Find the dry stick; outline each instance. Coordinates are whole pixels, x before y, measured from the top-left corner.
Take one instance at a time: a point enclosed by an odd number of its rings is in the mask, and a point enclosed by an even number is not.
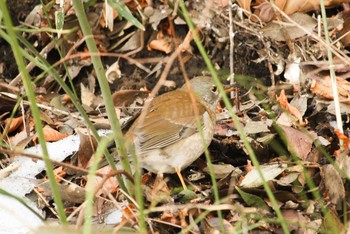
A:
[[[0,88],[6,89],[12,92],[13,93],[18,93],[16,94],[20,93],[20,89],[17,87],[12,86],[4,82],[0,82]]]
[[[132,176],[124,170],[114,170],[116,171],[112,171],[106,175],[97,172],[96,175],[102,177],[103,177],[104,180],[103,181],[110,178],[110,177],[118,175],[123,175],[127,177],[130,181],[134,183],[134,180]],[[1,148],[0,149],[0,153],[3,153],[11,155],[17,155],[34,159],[39,160],[43,160],[43,158],[39,156],[22,152],[14,150],[9,150]],[[60,162],[55,160],[50,159],[50,161],[54,164],[58,166],[60,166],[73,170],[77,172],[88,174],[89,171],[85,169],[75,166],[65,163]]]
[[[41,50],[40,55],[43,56],[53,49],[55,47],[55,43],[56,42],[52,41]],[[20,72],[9,84],[11,86],[17,86],[20,81],[22,76]],[[26,67],[26,69],[29,73],[35,66],[36,65],[32,62],[30,62]],[[38,57],[35,57],[35,59],[38,59]]]
[[[83,205],[85,203],[81,203],[83,204],[80,204],[80,206],[79,206],[67,217],[67,221],[72,221],[73,217],[75,217],[77,213],[79,215],[82,209],[83,209]]]
[[[230,64],[230,77],[229,75],[230,81],[230,85],[233,85],[235,82],[234,63],[234,38],[235,34],[233,31],[233,19],[231,5],[232,7],[232,0],[230,0],[229,3],[230,3],[228,7],[229,9],[229,40]],[[236,108],[236,112],[240,115],[241,111],[240,110],[240,95],[238,87],[237,89],[236,87],[235,91],[231,91],[230,94],[230,98],[234,100]],[[272,81],[272,85],[275,86],[275,83],[273,78]]]
[[[167,56],[165,57],[160,57],[144,58],[135,58],[134,60],[141,64],[148,63],[158,63],[160,62],[167,63],[169,57]]]
[[[85,207],[87,202],[86,200],[80,205],[79,209],[80,207],[80,210],[78,214],[78,218],[77,216],[75,226],[77,229],[80,229],[83,224],[84,220],[85,212]]]
[[[124,54],[106,53],[101,53],[100,56],[104,56],[119,57],[123,58],[127,60],[131,63],[136,65],[137,66],[141,69],[142,69],[147,72],[150,70],[145,67],[144,67],[138,63],[138,62],[131,58],[130,57],[128,54]],[[91,37],[91,34],[90,36],[86,36],[83,38],[70,49],[65,57],[71,58],[71,54],[76,47],[80,46],[86,39]],[[141,36],[141,40],[142,38],[141,45],[142,46],[141,49],[142,49],[144,45],[143,39],[144,37],[142,33]],[[87,52],[88,53],[91,55],[91,53]],[[140,48],[136,49],[139,50]],[[102,55],[105,54],[107,55]],[[78,54],[80,54],[79,52]],[[118,56],[115,56],[116,55]]]
[[[202,203],[196,203],[198,204],[192,203],[188,203],[186,204],[175,204],[153,207],[148,210],[147,209],[148,213],[152,213],[161,212],[172,210],[181,210],[186,209],[190,210],[193,209],[197,209],[211,211],[216,211],[221,210],[219,211],[230,210],[236,210],[237,206],[236,205],[226,204],[221,204],[217,205],[211,204],[206,205]],[[257,212],[257,208],[253,208],[249,209],[250,208],[244,208],[247,210],[251,210],[252,214],[253,213]]]
[[[51,106],[43,104],[38,103],[37,106],[42,109],[56,112],[62,114],[66,116],[71,116],[79,120],[85,121],[84,120],[84,118],[80,116],[78,115],[80,114],[76,114],[69,112],[58,109],[53,106]],[[9,95],[7,94],[6,96],[11,98],[15,100],[18,99],[18,96],[14,94]],[[23,100],[23,104],[27,106],[31,105],[30,104],[30,102],[25,100]]]
[[[75,54],[68,57],[66,55],[66,57],[61,59],[52,65],[54,67],[55,67],[66,61],[76,58],[82,57],[101,56],[108,57],[106,56],[113,57],[122,58],[135,65],[146,72],[148,73],[152,72],[147,68],[145,67],[136,60],[134,59],[119,53],[104,53],[100,52],[96,53],[86,52],[82,52]]]
[[[157,223],[163,224],[177,228],[181,229],[182,227],[179,225],[174,223],[163,221],[159,219],[149,218],[150,221]],[[214,231],[213,233],[215,233]]]
[[[332,41],[332,43],[330,44],[334,45],[345,37],[347,37],[350,33],[350,31],[347,32],[341,36],[336,39],[337,40]]]
[[[230,3],[228,7],[229,9],[229,46],[230,58],[229,62],[230,66],[230,84],[232,85],[234,82],[235,75],[234,72],[234,40],[233,23],[232,10],[231,8],[232,4],[232,0],[230,0],[229,3]],[[236,92],[236,96],[235,98],[233,90],[230,94],[231,99],[236,98],[237,100],[237,90]]]
[[[59,218],[59,216],[55,209],[53,208],[45,198],[41,192],[36,188],[33,189],[33,190],[36,194],[38,197],[38,201],[37,201],[39,204],[39,199],[43,200],[42,201],[51,212],[58,218]]]
[[[156,95],[161,87],[164,83],[166,79],[171,67],[178,55],[183,49],[184,48],[188,47],[192,38],[191,34],[192,33],[188,32],[183,42],[171,55],[168,59],[160,78],[155,86],[152,90],[149,96],[146,100],[145,103],[144,108],[139,118],[140,120],[141,125],[149,108],[151,101]]]
[[[89,36],[85,36],[79,40],[70,48],[65,56],[66,57],[70,57],[75,50],[77,48],[85,42],[86,40],[91,38],[92,37],[94,36],[92,35],[87,35]]]

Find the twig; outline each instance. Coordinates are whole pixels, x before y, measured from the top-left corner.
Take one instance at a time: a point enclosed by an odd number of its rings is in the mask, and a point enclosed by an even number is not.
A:
[[[55,46],[55,43],[56,42],[52,41],[41,50],[40,55],[43,56],[52,50]],[[21,79],[22,75],[20,72],[9,84],[11,86],[17,86]],[[32,62],[31,62],[27,64],[26,69],[29,73],[35,66],[36,65]],[[36,60],[39,57],[35,57]]]

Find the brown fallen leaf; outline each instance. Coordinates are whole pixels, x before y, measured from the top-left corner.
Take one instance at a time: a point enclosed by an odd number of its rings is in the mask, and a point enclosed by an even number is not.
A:
[[[77,153],[78,155],[78,165],[79,167],[86,168],[92,165],[88,165],[92,163],[90,160],[91,159],[93,154],[94,154],[97,147],[97,142],[95,138],[91,135],[88,135],[81,133],[79,130],[78,133],[80,139],[80,143],[79,148]]]
[[[330,76],[324,76],[322,77],[316,77],[312,79],[312,82],[310,88],[311,92],[322,98],[329,99],[333,100],[334,96],[333,95],[331,80]],[[350,99],[349,95],[350,91],[350,83],[346,80],[339,77],[336,77],[337,84],[339,96],[339,100],[340,102],[350,104]]]
[[[315,223],[311,222],[310,218],[302,212],[299,211],[294,209],[282,209],[282,214],[284,218],[288,223],[288,227],[290,231],[298,233],[313,233],[313,231],[318,229],[321,223]]]
[[[85,198],[85,190],[77,185],[75,184],[58,184],[59,190],[60,194],[61,192],[62,200],[65,201],[80,204],[84,202]],[[48,197],[52,197],[52,190],[50,185],[47,181],[37,186],[39,192],[42,193],[43,196]]]
[[[332,203],[336,205],[343,201],[345,197],[345,189],[343,181],[339,173],[334,166],[330,164],[327,164],[321,167],[321,174],[326,192],[327,196]]]
[[[288,22],[287,20],[282,20],[287,22],[283,23],[278,21],[273,21],[268,23],[262,30],[263,34],[268,37],[274,40],[279,41],[296,40],[294,39],[300,38],[307,35],[308,33],[312,33],[313,30],[317,24],[316,20],[310,16],[304,13],[299,13],[297,12],[290,16],[290,18],[300,25],[303,25],[303,28],[307,30],[307,33],[306,31],[301,29],[297,26],[289,23]],[[284,30],[280,30],[282,26]]]
[[[61,133],[58,131],[52,128],[48,125],[46,125],[43,129],[44,134],[44,138],[46,141],[53,142],[60,140],[69,136],[69,134],[65,134]],[[33,141],[36,142],[38,137],[37,136],[37,132],[33,138]]]
[[[334,130],[334,131],[339,140],[343,141],[343,144],[341,146],[343,149],[348,150],[349,150],[350,143],[350,139],[344,134],[342,133],[337,129]]]
[[[289,103],[285,94],[285,92],[286,91],[282,90],[279,97],[277,97],[277,102],[279,102],[279,103],[283,109],[290,113],[290,114],[294,116],[298,119],[299,123],[301,126],[305,126],[307,123],[307,121],[304,122],[302,116],[302,115],[298,109]]]
[[[292,128],[287,126],[279,125],[283,131],[288,142],[287,147],[288,145],[288,150],[295,152],[296,156],[303,160],[304,161],[306,161],[308,155],[311,151],[313,142],[316,137],[315,134],[310,133],[310,135],[303,132],[297,129]]]
[[[54,171],[55,178],[56,182],[59,182],[57,183],[61,182],[62,178],[64,178],[67,173],[66,172],[62,166],[55,168]]]
[[[173,52],[173,47],[172,40],[170,36],[164,35],[161,31],[157,34],[157,38],[156,39],[151,41],[148,46],[147,45],[148,50],[156,50],[164,52],[167,54],[169,54],[172,50]]]
[[[14,118],[8,118],[4,121],[5,125],[9,124],[10,122],[11,124],[8,129],[8,133],[10,133],[14,131],[22,124],[23,124],[23,118],[21,115],[20,117]]]
[[[276,0],[275,2],[276,6],[280,8],[284,12],[288,15],[290,15],[296,12],[307,12],[315,10],[319,8],[319,4],[320,4],[319,0],[307,0],[309,1],[301,0]]]

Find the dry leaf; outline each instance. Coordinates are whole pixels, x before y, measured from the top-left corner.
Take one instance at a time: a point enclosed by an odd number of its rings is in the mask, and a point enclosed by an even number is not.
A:
[[[215,129],[215,133],[213,133],[217,136],[224,136],[229,137],[233,135],[237,132],[236,130],[232,119],[227,119],[225,120],[221,120],[216,122]]]
[[[282,209],[282,214],[285,220],[287,221],[289,230],[294,233],[316,233],[313,231],[318,230],[319,226],[320,228],[321,222],[317,222],[311,221],[309,217],[301,212],[297,210],[293,209]]]
[[[329,99],[333,100],[334,96],[333,96],[331,80],[330,76],[326,76],[322,77],[315,77],[312,81],[310,88],[311,92],[323,98]],[[337,84],[339,96],[339,101],[345,103],[350,104],[350,99],[349,95],[350,91],[350,83],[346,80],[339,77],[336,77]]]
[[[270,132],[270,131],[266,122],[262,121],[247,121],[247,122],[243,129],[244,131],[247,135],[254,134],[262,133],[266,132]]]
[[[338,167],[343,171],[342,176],[344,175],[345,178],[349,178],[350,176],[350,157],[348,155],[349,151],[348,150],[344,150],[344,151],[340,153],[340,154],[336,156],[336,162]]]
[[[220,179],[225,177],[233,171],[235,170],[235,167],[230,164],[213,164],[212,166],[214,170],[215,178]],[[208,167],[205,167],[204,169],[203,167],[203,171],[209,174],[209,170]]]
[[[339,140],[343,141],[342,147],[344,148],[342,149],[348,150],[350,145],[350,140],[346,135],[342,133],[337,129],[334,130],[334,131]]]
[[[77,151],[78,157],[78,166],[83,168],[87,168],[89,166],[89,162],[92,157],[93,153],[94,154],[97,147],[97,142],[95,138],[91,135],[88,135],[81,133],[79,130],[78,133],[80,139],[80,143],[78,153]]]
[[[291,15],[295,13],[305,13],[316,10],[320,8],[320,1],[318,0],[274,0],[274,4],[286,14]],[[267,22],[275,18],[275,14],[273,8],[270,3],[266,1],[261,3],[255,9],[254,14],[258,16],[262,21]],[[350,2],[350,0],[344,0],[346,1],[338,0],[330,0],[325,2],[325,7],[336,6],[342,4],[346,2]],[[251,1],[247,0],[248,1],[240,0],[237,2],[241,7],[250,12],[251,5]]]
[[[312,33],[313,30],[317,24],[316,20],[314,19],[310,16],[304,13],[296,13],[289,17],[297,23],[297,24],[302,25],[305,30],[306,28],[306,32],[295,25],[288,22],[287,23],[283,22],[273,21],[267,24],[262,30],[263,34],[268,37],[274,40],[279,41],[285,41],[289,39],[293,40],[299,38],[308,34],[308,33]],[[280,29],[283,28],[283,30]]]
[[[106,181],[104,182],[103,186],[96,194],[96,196],[98,196],[102,194],[106,194],[106,192],[105,191],[113,193],[118,186],[119,185],[117,180],[116,177],[111,177]],[[97,172],[97,173],[105,175],[107,175],[113,171],[110,167],[111,166],[106,166],[102,168],[100,168]],[[94,179],[96,184],[95,187],[98,187],[102,181],[104,179],[98,176],[97,175]]]
[[[44,136],[45,140],[47,141],[54,142],[60,140],[69,136],[68,134],[64,134],[59,132],[56,130],[52,128],[48,125],[47,125],[43,128]],[[35,134],[34,138],[33,136],[33,141],[36,142],[37,138],[37,134]]]
[[[157,37],[156,39],[151,41],[148,46],[148,49],[151,50],[157,50],[165,52],[167,54],[173,51],[173,46],[172,41],[170,36],[165,35],[160,31],[159,33],[158,31]]]
[[[8,133],[10,133],[14,131],[22,124],[23,124],[23,118],[21,115],[20,117],[14,118],[8,118],[4,121],[5,125],[6,125],[11,122],[11,124],[8,130]]]
[[[213,218],[205,218],[201,223],[201,224],[200,228],[202,232],[201,233],[211,234],[212,233],[220,233],[223,231],[221,225],[223,224],[225,231],[225,233],[235,233],[234,227],[225,219],[220,219],[215,217]]]
[[[295,129],[291,127],[280,125],[280,126],[283,131],[288,142],[287,141],[288,150],[295,153],[299,158],[303,160],[303,161],[307,159],[307,157],[310,152],[312,148],[312,144],[317,135],[311,133],[307,134],[297,129]]]
[[[339,173],[334,167],[333,165],[329,164],[328,164],[321,167],[321,173],[326,191],[327,195],[328,195],[331,202],[336,205],[340,203],[345,197],[345,190],[343,181]]]
[[[260,166],[261,172],[263,175],[266,181],[269,181],[275,178],[279,175],[287,168],[287,164],[274,163],[272,164],[268,164],[262,165]],[[255,188],[261,186],[263,183],[262,179],[259,174],[257,169],[255,167],[253,170],[249,171],[240,184],[240,187],[245,188]]]
[[[58,184],[59,188],[59,193],[60,191],[63,201],[65,201],[80,204],[84,202],[85,198],[85,190],[77,185],[75,184]],[[44,196],[49,197],[53,196],[52,195],[52,190],[50,185],[47,181],[37,186],[39,190]]]
[[[91,107],[93,106],[94,99],[96,99],[96,97],[92,91],[90,91],[90,89],[86,87],[81,83],[80,82],[81,94],[81,98],[82,104],[86,106]]]
[[[107,79],[110,84],[114,84],[113,83],[115,80],[120,78],[122,74],[121,73],[119,66],[119,62],[118,60],[115,62],[107,69],[106,74]]]
[[[288,15],[290,15],[296,12],[306,12],[313,11],[319,8],[319,4],[320,4],[319,0],[306,0],[308,1],[302,0],[276,0],[275,2],[276,6],[280,8],[285,13]]]
[[[138,30],[132,34],[131,38],[129,38],[125,44],[117,51],[119,52],[123,52],[135,50],[142,47],[141,38],[141,34],[142,34],[141,30]]]
[[[143,186],[143,192],[146,198],[149,202],[154,202],[158,203],[159,202],[164,203],[173,202],[173,200],[170,194],[170,190],[167,184],[163,178],[162,176],[157,176],[153,183],[149,186],[147,184]]]
[[[231,4],[230,0],[214,0],[213,3],[214,1],[214,5],[218,6],[220,8],[224,8],[230,5]]]
[[[349,32],[350,28],[350,18],[349,18],[347,19],[346,19],[342,26],[342,28],[339,32],[337,36],[339,36],[337,37],[342,39],[340,39],[343,44],[343,46],[347,47],[350,43],[350,36]]]
[[[298,109],[294,106],[288,103],[287,96],[286,98],[285,92],[286,91],[282,90],[279,97],[277,97],[277,100],[283,109],[290,113],[290,114],[294,116],[298,119],[299,123],[301,126],[305,126],[307,123],[308,122],[304,122],[302,118],[302,115]]]

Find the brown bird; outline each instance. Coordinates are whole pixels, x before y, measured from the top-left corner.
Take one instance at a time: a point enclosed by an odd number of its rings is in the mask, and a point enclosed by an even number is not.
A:
[[[142,167],[161,176],[164,173],[177,173],[185,190],[186,186],[181,175],[180,171],[188,166],[193,162],[201,155],[212,140],[214,132],[216,118],[215,113],[216,108],[221,96],[211,77],[203,76],[198,76],[189,81],[193,92],[192,99],[186,84],[177,90],[166,93],[153,99],[143,115],[138,117],[127,132],[126,135],[127,142],[133,142],[135,149],[136,155]],[[197,112],[200,125],[202,136],[198,128],[196,114]]]

